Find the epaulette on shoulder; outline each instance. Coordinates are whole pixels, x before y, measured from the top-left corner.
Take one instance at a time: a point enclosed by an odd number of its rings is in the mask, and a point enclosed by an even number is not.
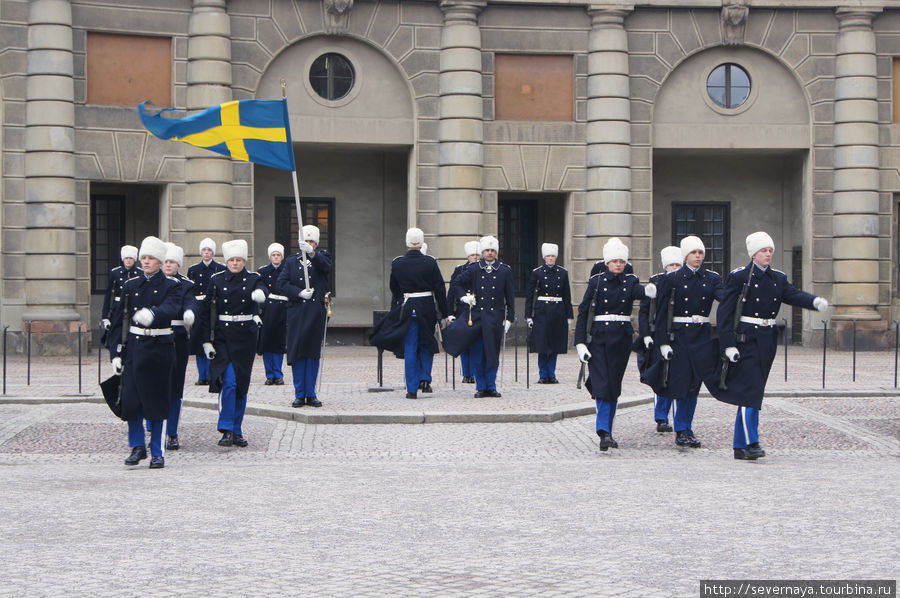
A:
[[[531,271],[534,272],[540,270],[542,267],[543,266],[539,266],[535,268]]]
[[[602,275],[604,273],[598,273],[589,277],[589,280],[596,278]]]
[[[398,255],[392,259],[392,262],[405,256],[403,255]]]
[[[730,273],[733,274],[745,269],[746,267],[747,266],[742,266],[732,270]]]
[[[707,269],[707,272],[717,276],[719,276],[721,275],[717,272],[712,270]]]
[[[638,278],[637,275],[636,275],[632,273],[625,274],[626,277],[629,277]]]
[[[211,275],[210,278],[220,275],[227,271],[228,270],[222,270],[217,272],[216,272]]]
[[[770,268],[772,271],[786,276],[786,275],[784,272],[770,267]]]
[[[249,274],[254,275],[258,277],[262,276],[257,272],[253,271],[251,271],[249,272]]]
[[[561,266],[558,266],[558,269],[564,272],[568,273],[568,270],[565,268]]]

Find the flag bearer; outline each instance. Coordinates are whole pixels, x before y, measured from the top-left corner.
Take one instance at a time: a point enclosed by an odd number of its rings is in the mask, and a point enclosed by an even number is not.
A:
[[[266,376],[266,385],[284,385],[282,367],[284,358],[286,337],[286,317],[288,298],[275,292],[275,286],[282,269],[284,254],[284,246],[279,243],[273,243],[268,246],[267,252],[270,264],[257,269],[269,292],[266,302],[262,307],[262,328],[260,332],[257,352],[262,355]]]
[[[568,271],[555,263],[558,257],[558,244],[544,243],[541,249],[545,264],[532,271],[527,282],[525,310],[527,326],[531,329],[529,352],[538,353],[539,383],[554,384],[559,382],[556,376],[556,363],[558,354],[567,352],[569,328],[573,319],[573,313],[569,283]]]
[[[217,248],[215,241],[207,237],[202,240],[199,245],[199,250],[201,257],[201,262],[193,265],[188,269],[188,277],[195,285],[193,289],[196,301],[202,303],[205,299],[208,292],[211,278],[215,273],[225,270],[225,265],[213,259]],[[195,355],[198,373],[198,379],[195,385],[206,385],[210,383],[209,362],[202,347],[203,339],[210,333],[206,329],[209,323],[202,317],[190,337],[190,353]]]

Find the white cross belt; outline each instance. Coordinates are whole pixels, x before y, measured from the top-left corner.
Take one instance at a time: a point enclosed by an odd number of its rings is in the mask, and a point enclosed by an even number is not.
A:
[[[752,317],[745,316],[741,316],[739,321],[762,326],[774,326],[778,323],[776,319],[768,319]]]
[[[218,319],[221,321],[232,322],[237,322],[248,321],[253,319],[253,315],[247,314],[240,314],[236,315],[218,315]]]
[[[673,317],[673,323],[710,323],[710,318],[706,316],[698,315],[693,315],[691,316],[679,316]]]
[[[594,317],[594,321],[619,321],[626,322],[631,320],[630,316],[614,314],[605,314],[603,315],[598,315]]]
[[[143,328],[135,326],[129,326],[129,333],[141,336],[161,336],[174,334],[172,328],[161,328],[157,329],[149,328]]]

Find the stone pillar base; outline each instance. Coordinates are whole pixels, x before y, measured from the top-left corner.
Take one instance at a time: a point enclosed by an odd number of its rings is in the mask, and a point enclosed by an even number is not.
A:
[[[86,350],[91,339],[90,332],[82,321],[60,320],[40,320],[31,322],[31,353],[33,357],[40,356],[60,356],[77,355],[79,330],[82,330],[82,351]],[[25,353],[28,349],[28,322],[23,322],[22,338],[21,347]]]
[[[877,350],[883,350],[893,346],[894,333],[888,322],[883,320],[856,320],[856,347],[858,351]],[[843,351],[850,351],[853,347],[853,333],[854,325],[853,321],[843,320],[832,320],[829,335],[829,347]]]

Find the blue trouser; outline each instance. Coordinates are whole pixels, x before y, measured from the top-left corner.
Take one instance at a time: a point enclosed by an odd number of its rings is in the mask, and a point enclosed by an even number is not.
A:
[[[555,378],[555,374],[557,359],[557,354],[553,353],[539,353],[538,358],[539,378]]]
[[[217,428],[220,432],[231,431],[237,435],[242,435],[242,424],[247,402],[247,396],[238,397],[236,390],[236,378],[233,366],[230,362],[223,375],[222,382],[222,389],[219,395],[219,416]]]
[[[178,435],[178,427],[183,400],[181,397],[177,399],[173,399],[171,403],[169,415],[167,422],[167,435],[173,437]]]
[[[675,432],[685,431],[693,436],[692,422],[697,404],[698,396],[674,400],[673,403],[673,423]]]
[[[150,447],[150,452],[151,456],[163,456],[162,434],[165,428],[165,420],[148,420],[147,427],[151,434]],[[139,416],[138,418],[127,422],[128,426],[128,434],[129,448],[146,446],[143,418]]]
[[[420,326],[415,312],[413,312],[411,321],[404,338],[404,350],[405,378],[408,393],[417,393],[420,381],[432,381],[431,373],[434,355],[419,345],[419,334]]]
[[[735,423],[733,448],[746,448],[750,444],[759,443],[758,433],[759,409],[750,407],[738,407]]]
[[[471,360],[469,350],[461,352],[460,356],[462,376],[465,377],[469,377],[473,376],[471,364]]]
[[[657,421],[664,421],[668,422],[668,415],[672,404],[672,400],[668,398],[657,395],[655,396],[654,419]]]
[[[613,421],[615,416],[617,405],[617,401],[613,402],[601,400],[596,400],[597,407],[596,426],[596,430],[611,433],[613,426]]]
[[[282,369],[284,354],[278,353],[264,352],[262,355],[267,380],[268,379],[283,379],[283,374]]]
[[[196,361],[198,373],[198,380],[209,380],[209,368],[210,360],[204,355],[196,355]]]
[[[316,397],[316,385],[319,369],[320,359],[308,358],[302,358],[293,362],[292,367],[292,375],[295,392],[295,398],[301,398]]]
[[[496,391],[496,379],[498,371],[498,367],[487,368],[485,362],[485,355],[483,339],[480,336],[469,348],[472,371],[476,381],[476,391]]]

